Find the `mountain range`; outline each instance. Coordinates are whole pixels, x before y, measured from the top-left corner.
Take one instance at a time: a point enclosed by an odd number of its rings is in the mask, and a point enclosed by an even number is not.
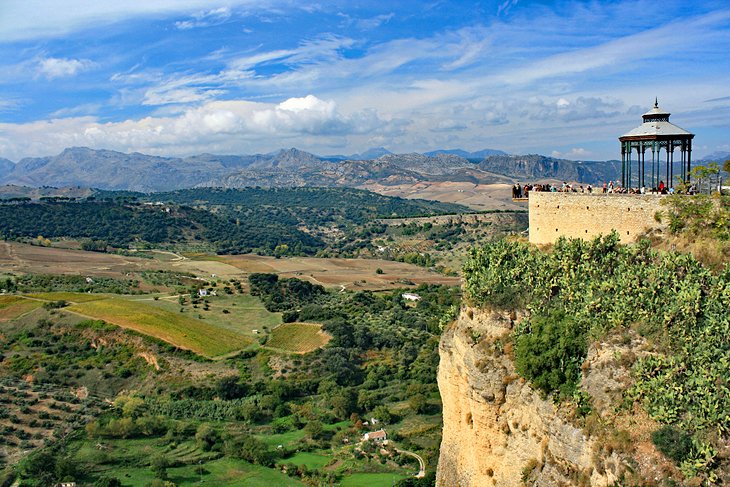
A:
[[[621,163],[617,161],[579,162],[536,155],[517,156],[490,149],[470,153],[459,149],[441,150],[426,153],[395,154],[379,147],[341,160],[336,156],[319,156],[293,148],[267,154],[243,155],[225,155],[203,154],[180,158],[73,147],[56,156],[25,158],[16,163],[0,158],[0,183],[38,187],[47,186],[78,186],[112,190],[161,191],[203,186],[242,187],[344,186],[361,187],[368,184],[393,185],[432,181],[472,182],[477,184],[525,182],[547,179],[577,181],[594,184],[618,178]]]

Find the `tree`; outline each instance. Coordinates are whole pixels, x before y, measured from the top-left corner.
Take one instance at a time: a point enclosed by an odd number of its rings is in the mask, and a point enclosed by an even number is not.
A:
[[[419,414],[423,414],[428,410],[428,404],[427,399],[425,395],[420,393],[412,396],[408,399],[408,404],[415,412]]]
[[[232,375],[221,378],[219,381],[216,388],[216,392],[219,398],[225,400],[229,400],[244,397],[248,394],[248,386],[239,382],[239,377]]]
[[[387,423],[392,423],[394,418],[392,412],[384,405],[378,405],[373,411],[373,416],[377,419],[384,423],[389,424]]]
[[[333,413],[337,419],[344,419],[357,409],[357,398],[353,389],[345,389],[340,393],[335,395],[330,399],[330,403]]]
[[[705,166],[697,166],[693,168],[690,173],[695,179],[697,182],[697,188],[699,192],[703,192],[703,184],[706,180],[707,186],[706,194],[710,194],[712,191],[713,175],[715,180],[719,182],[720,167],[717,162],[710,162]]]
[[[322,422],[318,420],[311,420],[305,425],[304,429],[308,436],[313,439],[317,439],[320,438],[324,430]]]
[[[225,450],[226,454],[235,458],[240,458],[249,462],[269,467],[273,465],[274,461],[274,454],[268,450],[268,446],[263,442],[247,434],[242,434],[244,435],[228,438],[225,443]]]
[[[118,478],[114,477],[103,476],[94,483],[94,487],[122,487],[122,483]]]
[[[204,451],[210,451],[219,443],[221,438],[219,432],[208,423],[202,423],[198,428],[195,435],[197,445]]]
[[[23,485],[38,486],[53,485],[55,480],[55,470],[56,458],[51,454],[45,451],[41,451],[31,455],[22,461],[19,466],[19,472],[22,479],[24,480]]]
[[[170,463],[168,459],[163,455],[157,455],[153,456],[150,462],[150,467],[154,474],[157,479],[167,480],[167,468],[170,467]]]

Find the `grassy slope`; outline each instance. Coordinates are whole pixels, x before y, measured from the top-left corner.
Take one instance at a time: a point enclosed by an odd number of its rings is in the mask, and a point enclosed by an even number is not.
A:
[[[34,293],[26,295],[31,298],[52,301],[58,301],[62,300],[74,303],[81,303],[99,300],[110,296],[109,295],[68,292],[47,292],[43,293]]]
[[[66,309],[73,312],[96,319],[101,319],[113,324],[155,337],[181,348],[187,349],[208,357],[215,357],[238,350],[250,344],[249,337],[179,313],[175,313],[141,302],[115,298],[76,304]]]
[[[207,472],[202,475],[203,482],[208,485],[222,486],[281,487],[290,487],[303,485],[297,480],[290,478],[276,470],[250,464],[244,461],[226,458],[213,460],[201,456],[203,469]],[[157,454],[163,450],[155,439],[136,439],[132,440],[117,440],[102,442],[112,449],[108,452],[101,452],[95,445],[99,442],[95,440],[85,440],[79,447],[76,453],[76,460],[100,464],[99,460],[105,456],[114,458],[122,463],[134,463]],[[186,461],[191,464],[167,469],[169,480],[181,486],[197,484],[202,479],[197,470],[198,462],[186,453],[190,450],[194,453],[199,451],[189,445],[181,444],[177,450],[184,450],[182,457],[174,451],[165,451],[164,454],[168,459]],[[154,475],[150,467],[136,466],[123,467],[119,464],[112,467],[102,466],[94,470],[93,475],[110,475],[119,478],[125,487],[143,487],[153,480]]]
[[[317,324],[303,323],[287,323],[279,326],[272,330],[270,340],[266,343],[269,348],[297,353],[305,353],[313,351],[327,344],[331,337],[321,330],[321,325]]]
[[[281,323],[281,313],[274,313],[267,311],[259,299],[249,295],[221,295],[209,298],[209,310],[203,310],[201,305],[197,308],[192,308],[187,300],[184,311],[203,316],[206,322],[212,325],[244,336],[251,339],[256,337],[251,331],[255,329],[261,330],[265,327],[272,328]],[[178,314],[180,306],[177,300],[161,299],[157,301],[149,301],[148,304]],[[222,311],[227,309],[228,313]]]
[[[15,319],[33,310],[38,308],[42,305],[42,301],[37,301],[25,299],[19,296],[0,296],[0,322]]]
[[[391,473],[355,473],[342,480],[342,487],[390,487],[399,480],[406,477]]]

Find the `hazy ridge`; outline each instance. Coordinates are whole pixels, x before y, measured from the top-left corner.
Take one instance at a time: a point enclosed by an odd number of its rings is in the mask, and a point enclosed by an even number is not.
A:
[[[243,155],[200,154],[183,158],[156,156],[76,147],[67,149],[55,156],[24,158],[16,163],[0,158],[0,184],[35,186],[78,186],[114,190],[163,191],[202,186],[239,187],[254,186],[271,187],[324,186],[349,187],[370,184],[394,185],[431,181],[468,181],[476,184],[507,183],[545,179],[567,180],[595,184],[617,178],[620,170],[619,161],[593,161],[579,162],[537,155],[518,156],[491,149],[473,152],[454,149],[425,153],[393,154],[382,148],[373,149],[355,157],[383,154],[373,159],[338,159],[334,156],[322,157],[293,148],[267,154]]]

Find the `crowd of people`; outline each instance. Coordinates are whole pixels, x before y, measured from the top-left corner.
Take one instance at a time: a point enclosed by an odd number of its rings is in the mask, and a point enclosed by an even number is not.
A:
[[[618,181],[610,181],[600,186],[595,187],[590,184],[585,185],[571,184],[564,182],[560,185],[545,183],[547,184],[527,184],[521,185],[517,182],[512,188],[512,196],[514,199],[527,198],[530,191],[543,192],[561,192],[584,193],[625,194],[674,194],[675,190],[673,187],[668,187],[662,179],[657,187],[653,188],[648,188],[644,186],[637,188],[629,188],[621,187]],[[693,185],[688,188],[687,194],[696,194],[696,187]]]

